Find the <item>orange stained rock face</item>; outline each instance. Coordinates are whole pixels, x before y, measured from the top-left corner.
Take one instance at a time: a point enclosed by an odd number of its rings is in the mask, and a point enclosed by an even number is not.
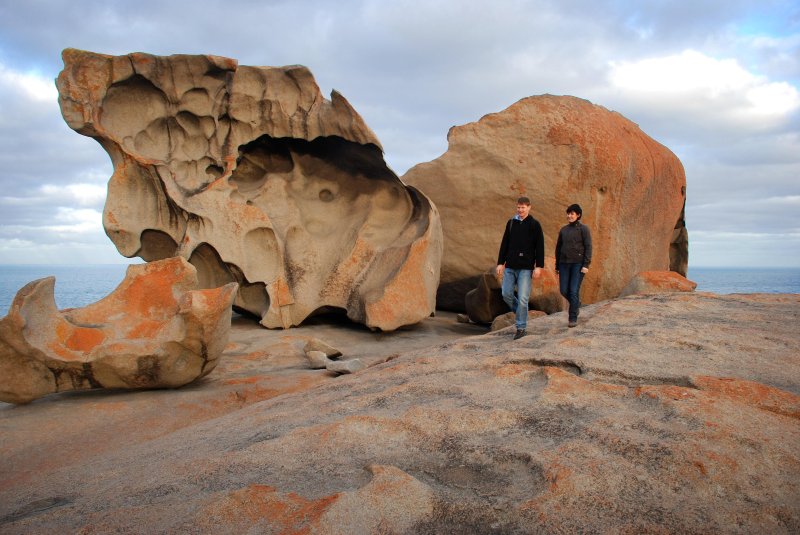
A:
[[[674,272],[668,271],[647,271],[637,274],[643,281],[653,286],[667,289],[667,288],[685,291],[691,291],[696,287],[696,283],[688,280]]]
[[[502,366],[495,371],[495,376],[500,379],[522,381],[527,380],[531,376],[540,374],[541,370],[537,367],[535,368],[529,365],[525,364],[510,363]]]
[[[271,527],[274,532],[286,535],[296,535],[310,533],[322,516],[340,497],[338,493],[315,500],[310,500],[291,492],[282,494],[270,486],[254,484],[242,489],[232,492],[201,514],[208,517],[216,523],[224,521],[226,525],[235,526],[247,532],[246,526],[255,524],[260,521]]]
[[[216,365],[230,327],[231,306],[237,285],[232,283],[217,289],[192,290],[197,284],[195,268],[181,258],[172,258],[140,266],[131,266],[124,281],[109,296],[89,306],[60,312],[55,309],[52,278],[34,281],[18,293],[12,313],[0,321],[4,340],[10,347],[26,349],[26,353],[11,357],[11,369],[23,367],[19,376],[3,374],[0,378],[0,402],[26,403],[50,393],[79,389],[128,386],[135,388],[157,388],[180,386],[209,373]],[[57,378],[68,368],[69,378],[45,384],[26,369],[24,359],[39,362],[38,366],[50,369]],[[12,328],[31,314],[39,314],[28,330]],[[272,392],[259,392],[258,396],[269,397]],[[82,367],[64,364],[82,362]],[[41,318],[42,309],[50,312]]]
[[[237,307],[261,317],[265,328],[287,328],[298,324],[322,307],[345,308],[352,320],[365,323],[364,309],[375,288],[391,281],[403,256],[388,254],[375,265],[370,254],[358,265],[339,266],[339,262],[352,263],[347,252],[354,238],[362,237],[381,250],[424,236],[430,226],[441,228],[438,214],[421,192],[411,192],[385,164],[377,137],[344,98],[335,91],[328,102],[305,66],[259,67],[239,66],[235,59],[204,55],[155,56],[142,53],[112,56],[70,49],[63,51],[64,69],[57,79],[63,116],[72,129],[98,140],[111,156],[114,164],[103,220],[108,235],[123,255],[149,260],[173,253],[192,260],[203,281],[217,281],[222,271],[244,286],[236,297]],[[417,323],[430,313],[427,306],[415,311],[404,306],[404,325]],[[435,299],[436,280],[428,276],[422,289],[431,299]],[[431,247],[428,262],[438,271],[441,250]],[[170,135],[168,125],[177,120],[182,126],[180,136]],[[147,303],[131,301],[130,310],[146,308]],[[331,273],[342,273],[332,284],[324,284]],[[223,111],[235,121],[217,121]],[[254,286],[264,284],[268,289],[268,297]],[[288,286],[272,285],[281,276]],[[391,315],[387,322],[397,328]],[[370,288],[360,287],[368,279]]]
[[[223,381],[224,384],[229,385],[251,384],[255,384],[261,381],[264,378],[261,376],[256,376],[245,377],[241,378],[234,378]]]
[[[170,266],[159,265],[158,270],[152,269],[148,277],[137,277],[124,289],[121,297],[130,313],[140,316],[152,316],[155,311],[159,311],[165,315],[173,313],[177,305],[173,292],[173,286],[182,281],[184,277],[182,273],[177,272]],[[150,263],[148,267],[154,265]]]
[[[62,319],[56,323],[55,332],[55,337],[47,346],[66,360],[73,361],[77,361],[82,360],[83,353],[88,353],[103,342],[107,337],[100,329],[75,326]]]
[[[138,69],[143,69],[148,67],[154,64],[152,57],[148,55],[134,53],[130,55],[132,62],[136,65]]]
[[[125,338],[130,339],[151,338],[155,336],[161,328],[165,325],[163,321],[149,320],[147,319],[143,319],[135,324],[131,330],[126,334]]]
[[[731,378],[723,378],[706,376],[694,377],[693,382],[704,391],[717,394],[728,399],[754,406],[768,411],[798,419],[800,419],[800,397],[792,393],[757,382]]]
[[[184,299],[194,302],[197,301],[205,308],[218,309],[222,307],[224,302],[228,301],[228,295],[224,292],[220,292],[216,287],[211,289],[201,289],[186,293]]]
[[[436,304],[428,302],[429,297],[425,289],[425,270],[429,268],[425,264],[428,255],[429,239],[422,239],[411,245],[408,257],[400,270],[385,288],[382,297],[376,302],[367,304],[368,325],[376,325],[383,324],[395,328],[408,323],[408,318],[404,317],[403,310],[417,310],[427,309],[432,313]]]
[[[575,202],[583,206],[583,222],[591,229],[594,247],[593,265],[582,285],[582,301],[588,304],[617,296],[636,272],[669,268],[672,238],[685,202],[685,176],[680,162],[668,149],[647,136],[638,126],[616,113],[578,98],[545,95],[523,99],[501,112],[486,115],[477,122],[452,128],[447,152],[429,164],[415,166],[402,177],[404,182],[420,189],[436,203],[442,216],[446,252],[443,256],[438,299],[456,311],[463,306],[465,283],[495,263],[498,247],[516,192],[528,191],[533,203],[531,213],[542,224],[546,254],[553,254],[560,228],[566,223],[565,207]],[[462,216],[463,206],[480,199],[474,210],[482,225]]]
[[[652,399],[668,401],[676,401],[693,400],[698,397],[699,393],[697,390],[688,388],[683,386],[673,385],[659,385],[653,386],[649,385],[640,387],[635,389],[635,396],[645,396]]]
[[[559,395],[580,392],[586,393],[591,392],[599,393],[608,395],[621,396],[625,395],[630,391],[628,387],[595,381],[589,381],[557,367],[549,366],[545,366],[544,371],[548,381],[545,390],[545,394],[550,395]]]
[[[288,305],[294,303],[294,301],[291,290],[287,282],[283,277],[279,277],[275,282],[273,287],[274,289],[274,298],[280,306]]]

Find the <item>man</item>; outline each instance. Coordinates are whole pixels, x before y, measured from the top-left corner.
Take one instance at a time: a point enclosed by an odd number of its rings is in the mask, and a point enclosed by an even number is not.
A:
[[[556,272],[559,276],[560,292],[569,302],[568,323],[569,328],[576,327],[580,306],[580,288],[584,275],[588,272],[592,256],[592,240],[589,228],[581,223],[582,210],[579,204],[571,204],[566,210],[568,224],[561,228],[558,237],[556,247]]]
[[[532,278],[539,278],[544,261],[544,242],[542,228],[539,222],[530,215],[531,203],[529,197],[521,197],[517,200],[516,215],[507,222],[499,252],[496,270],[497,276],[502,278],[502,295],[509,308],[516,313],[516,329],[514,340],[525,336],[528,316],[528,300],[530,295]],[[513,294],[516,286],[517,295]]]

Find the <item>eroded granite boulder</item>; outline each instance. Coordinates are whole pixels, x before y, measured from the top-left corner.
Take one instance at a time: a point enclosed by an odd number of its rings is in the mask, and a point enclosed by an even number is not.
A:
[[[288,328],[319,312],[344,311],[350,319],[376,329],[390,330],[422,320],[434,310],[442,247],[441,226],[436,208],[414,188],[406,187],[385,164],[378,139],[344,97],[335,91],[325,100],[310,71],[303,66],[273,67],[240,66],[234,59],[201,55],[156,56],[140,53],[114,57],[67,48],[63,53],[64,67],[57,80],[62,113],[70,128],[96,139],[110,155],[114,165],[104,212],[105,231],[124,256],[154,260],[180,255],[196,267],[202,287],[216,287],[231,281],[240,283],[233,306],[260,318],[266,328]]]
[[[544,95],[524,98],[501,112],[488,114],[476,122],[454,127],[448,133],[448,151],[437,159],[413,167],[403,177],[404,182],[418,188],[436,204],[441,214],[445,241],[438,300],[439,308],[463,311],[465,293],[474,288],[478,277],[495,262],[505,223],[513,215],[517,197],[524,194],[532,199],[531,214],[542,223],[546,255],[554,255],[559,228],[567,223],[565,208],[575,202],[583,207],[583,222],[592,229],[595,257],[582,285],[582,300],[588,304],[617,296],[634,274],[643,271],[674,269],[685,276],[688,256],[688,239],[683,212],[686,182],[682,164],[670,150],[647,135],[638,126],[621,115],[576,97]]]
[[[180,387],[212,372],[227,343],[231,317],[231,306],[237,287],[234,282],[220,288],[198,290],[195,268],[180,257],[145,264],[131,265],[122,283],[108,296],[84,308],[57,310],[54,298],[54,276],[34,281],[19,290],[6,317],[0,319],[0,402],[27,403],[50,393],[97,388],[118,388],[139,389]]]

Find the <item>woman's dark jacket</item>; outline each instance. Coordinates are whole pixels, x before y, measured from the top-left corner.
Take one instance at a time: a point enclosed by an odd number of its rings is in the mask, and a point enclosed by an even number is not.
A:
[[[556,247],[556,260],[557,264],[568,263],[581,264],[583,268],[590,266],[592,255],[592,242],[590,230],[578,220],[565,226],[560,229]]]
[[[500,247],[497,265],[505,264],[505,268],[518,269],[531,269],[544,267],[544,243],[542,227],[536,219],[529,215],[523,220],[513,218],[508,221]]]

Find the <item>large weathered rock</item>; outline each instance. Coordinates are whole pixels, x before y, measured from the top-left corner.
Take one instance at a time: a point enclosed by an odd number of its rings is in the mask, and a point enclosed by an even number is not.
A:
[[[0,320],[0,401],[26,403],[50,393],[97,388],[158,388],[182,386],[208,374],[213,370],[227,343],[231,317],[231,304],[238,285],[231,283],[218,289],[198,290],[195,269],[182,258],[129,266],[125,280],[107,297],[87,307],[58,311],[54,299],[54,277],[33,281],[19,291],[6,317]]]
[[[114,165],[104,212],[104,229],[123,256],[153,260],[179,255],[195,265],[202,286],[212,288],[233,280],[240,284],[234,307],[258,316],[266,327],[291,327],[319,311],[344,310],[352,320],[386,331],[417,322],[433,312],[441,252],[441,228],[436,208],[414,188],[406,187],[385,164],[378,139],[344,98],[334,90],[329,101],[323,97],[310,72],[300,65],[280,68],[238,66],[235,60],[220,57],[180,55],[161,57],[138,53],[115,57],[70,49],[63,51],[64,67],[57,80],[62,113],[70,128],[98,140],[110,155]]]
[[[437,317],[389,334],[308,322],[293,332],[267,331],[235,321],[229,347],[215,372],[203,380],[203,388],[115,395],[72,395],[67,404],[46,401],[18,408],[0,404],[0,533],[504,533],[798,533],[800,526],[800,346],[800,295],[714,295],[696,292],[627,297],[584,307],[578,328],[567,329],[565,312],[529,322],[529,336],[514,341],[508,331],[455,340],[430,326],[476,332],[484,330]],[[303,349],[309,333],[365,360],[382,355],[383,362],[349,377],[308,369]]]
[[[479,121],[450,129],[448,151],[436,160],[415,166],[405,174],[402,181],[417,187],[435,202],[441,214],[445,243],[437,306],[463,311],[465,293],[475,287],[477,277],[495,262],[505,222],[513,215],[516,198],[521,195],[532,197],[532,213],[543,225],[547,255],[553,256],[558,230],[566,223],[565,208],[575,202],[583,207],[583,221],[592,229],[594,245],[593,265],[582,286],[583,302],[590,303],[618,295],[633,275],[642,271],[670,269],[672,256],[680,257],[671,264],[685,276],[687,239],[681,222],[685,196],[685,176],[681,163],[674,154],[641,131],[637,125],[618,114],[579,98],[547,95],[525,98],[503,111],[485,116]]]

